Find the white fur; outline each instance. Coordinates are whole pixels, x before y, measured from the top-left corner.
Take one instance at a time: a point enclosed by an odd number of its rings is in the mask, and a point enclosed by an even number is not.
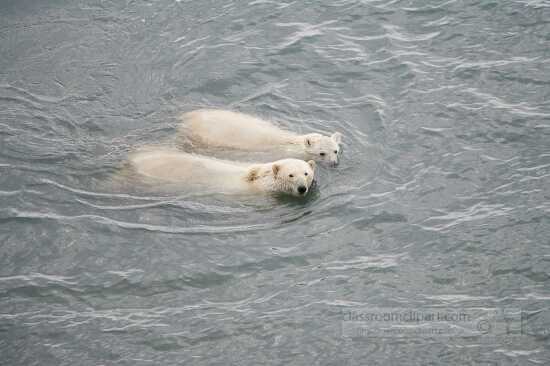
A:
[[[340,147],[342,135],[337,132],[328,137],[317,133],[299,135],[279,128],[264,120],[245,114],[224,110],[210,110],[206,109],[185,113],[181,116],[181,123],[178,134],[188,137],[192,142],[212,147],[223,147],[251,151],[265,151],[273,149],[279,149],[284,150],[286,156],[328,162],[337,165],[340,152]]]
[[[129,160],[130,165],[136,173],[152,182],[160,183],[179,184],[189,187],[195,186],[203,190],[221,193],[262,193],[267,192],[292,194],[298,196],[307,194],[314,178],[315,161],[306,162],[296,159],[285,159],[263,164],[247,164],[218,159],[166,149],[157,148],[138,151],[130,155]],[[303,186],[304,192],[299,192],[299,186]]]

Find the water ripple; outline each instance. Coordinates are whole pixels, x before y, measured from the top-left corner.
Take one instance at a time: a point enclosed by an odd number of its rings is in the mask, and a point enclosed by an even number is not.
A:
[[[120,221],[102,216],[85,214],[81,215],[71,216],[57,214],[50,212],[27,212],[14,209],[8,209],[6,213],[0,220],[4,221],[21,219],[40,220],[52,220],[61,222],[80,221],[90,221],[110,227],[117,227],[122,229],[135,230],[174,234],[201,234],[247,232],[270,229],[278,227],[278,223],[249,224],[230,226],[231,225],[223,226],[202,225],[187,227],[178,227],[129,222]]]
[[[548,141],[550,113],[547,51],[549,28],[547,0],[478,1],[344,0],[313,2],[257,0],[215,2],[176,1],[164,2],[99,2],[92,4],[11,1],[0,4],[0,197],[3,201],[0,217],[0,352],[4,364],[233,364],[252,365],[276,358],[282,364],[351,363],[394,364],[464,364],[482,358],[489,363],[549,363],[549,353],[541,345],[548,340],[548,232],[550,160]],[[179,113],[200,107],[229,108],[273,119],[281,127],[302,133],[342,131],[344,137],[343,156],[337,168],[318,164],[316,189],[304,200],[279,197],[230,197],[141,188],[133,183],[113,185],[109,177],[123,169],[128,150],[151,143],[173,144]],[[352,308],[415,307],[420,309],[436,305],[456,308],[522,307],[525,334],[511,342],[509,337],[462,338],[451,344],[443,338],[415,338],[411,344],[399,338],[341,338],[342,312]]]

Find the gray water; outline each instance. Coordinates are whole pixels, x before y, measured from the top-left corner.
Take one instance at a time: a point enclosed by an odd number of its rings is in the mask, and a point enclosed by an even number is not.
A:
[[[0,365],[389,365],[464,364],[541,365],[550,363],[550,71],[550,2],[545,0],[463,1],[338,0],[330,1],[63,1],[1,0],[0,15]],[[317,190],[305,200],[259,197],[255,200],[148,192],[132,189],[113,190],[103,183],[119,169],[131,147],[171,139],[179,113],[206,106],[228,108],[263,116],[286,128],[303,133],[341,131],[344,135],[343,158],[338,168],[319,167]],[[343,321],[351,309],[521,309],[520,333],[464,336],[346,336]]]

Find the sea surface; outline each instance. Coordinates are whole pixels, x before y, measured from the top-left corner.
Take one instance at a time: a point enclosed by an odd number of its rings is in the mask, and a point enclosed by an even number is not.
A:
[[[550,358],[550,0],[427,0],[217,1],[0,0],[0,365],[549,365]],[[172,140],[180,113],[203,107],[227,108],[260,116],[298,133],[341,131],[344,136],[343,155],[337,167],[318,166],[316,190],[306,199],[263,197],[249,198],[142,191],[131,185],[117,189],[105,183],[122,168],[128,152],[138,146]],[[394,312],[464,314],[471,318],[392,322],[363,315]]]

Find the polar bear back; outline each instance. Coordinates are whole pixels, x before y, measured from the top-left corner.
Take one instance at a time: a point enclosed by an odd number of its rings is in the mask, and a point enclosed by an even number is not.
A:
[[[180,133],[185,134],[193,140],[198,141],[205,145],[222,146],[244,150],[266,150],[273,146],[291,143],[295,142],[297,135],[279,128],[268,122],[255,117],[231,111],[223,110],[198,110],[181,115],[182,124],[180,128]]]
[[[158,181],[180,183],[184,183],[190,186],[213,186],[223,181],[225,186],[236,185],[240,188],[244,184],[242,178],[246,175],[247,169],[246,165],[241,163],[231,162],[179,152],[175,150],[161,149],[145,149],[129,155],[129,161],[135,172],[145,177]]]

